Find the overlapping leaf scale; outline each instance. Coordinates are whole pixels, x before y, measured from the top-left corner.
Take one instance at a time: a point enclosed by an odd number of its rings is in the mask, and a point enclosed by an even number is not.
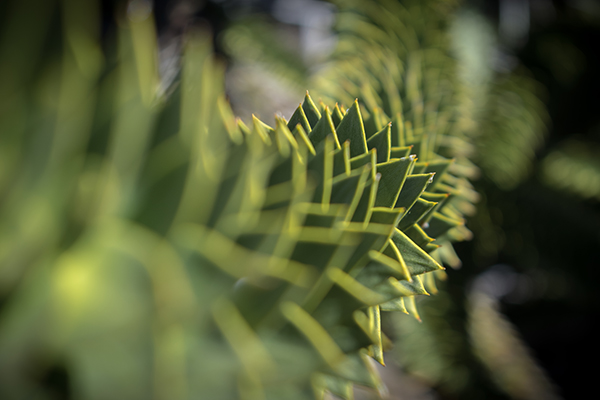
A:
[[[312,380],[313,387],[319,395],[326,389],[341,394],[349,390],[349,381],[381,389],[377,376],[367,360],[368,355],[383,363],[383,348],[387,340],[380,330],[380,310],[414,310],[414,296],[427,293],[420,275],[442,269],[439,263],[410,238],[410,230],[441,202],[420,199],[426,188],[434,183],[434,173],[413,173],[419,166],[408,147],[391,146],[391,128],[389,124],[367,139],[358,101],[345,111],[336,127],[328,107],[318,108],[308,95],[288,122],[277,118],[274,129],[255,118],[251,128],[239,121],[228,136],[243,139],[227,149],[229,162],[221,170],[212,210],[203,224],[185,228],[178,236],[188,245],[194,237],[192,250],[202,263],[230,276],[230,285],[235,287],[229,297],[218,296],[212,301],[228,313],[213,312],[217,327],[236,352],[235,334],[229,331],[239,324],[255,332],[258,343],[278,330],[286,334],[276,336],[287,346],[308,346],[322,374]],[[268,371],[239,349],[237,355],[244,365],[244,385],[269,391],[263,376],[258,371]],[[299,387],[308,384],[309,369],[295,378]],[[226,120],[225,127],[236,125]],[[228,119],[230,113],[220,112]]]
[[[409,170],[402,180],[402,194],[392,205],[404,209],[394,233],[382,253],[365,268],[356,278],[366,286],[390,296],[389,300],[379,306],[380,310],[410,311],[419,319],[413,295],[436,292],[434,275],[445,276],[425,261],[432,258],[435,265],[460,266],[460,262],[450,243],[470,238],[471,233],[464,225],[464,215],[472,213],[478,197],[468,179],[477,175],[477,168],[468,160],[473,148],[468,142],[472,124],[461,88],[455,80],[454,63],[449,55],[439,12],[437,2],[411,2],[408,10],[397,2],[381,0],[376,2],[339,2],[340,14],[337,25],[340,36],[333,62],[315,78],[316,94],[326,102],[336,101],[350,106],[348,111],[362,116],[368,150],[377,149],[376,159],[383,171],[388,161],[413,155]],[[358,153],[364,146],[360,139],[358,144],[350,144],[350,156],[358,158]],[[380,361],[381,350],[376,339],[369,353]],[[394,265],[397,272],[404,271],[405,280],[394,281],[403,275],[393,275]],[[343,132],[336,135],[340,143],[351,134]],[[382,187],[388,187],[384,173],[378,184]],[[344,398],[344,394],[335,387],[329,389]],[[376,331],[376,323],[371,323],[372,332]],[[386,197],[383,192],[376,202]],[[360,107],[355,99],[361,99]],[[406,296],[396,295],[402,291]]]
[[[348,110],[341,110],[337,105],[332,109],[322,104],[319,110],[308,94],[287,124],[298,136],[307,137],[315,150],[308,155],[307,172],[315,184],[311,207],[319,206],[305,219],[305,227],[317,225],[363,234],[363,240],[354,251],[345,251],[345,258],[332,261],[336,255],[333,246],[329,251],[330,262],[315,259],[315,243],[299,244],[300,250],[291,257],[307,264],[316,265],[323,274],[304,302],[299,301],[303,311],[309,313],[343,353],[358,355],[367,346],[369,355],[383,364],[383,346],[387,340],[381,333],[379,316],[380,310],[412,310],[418,318],[414,304],[414,295],[427,294],[421,274],[425,277],[428,272],[443,270],[439,263],[426,252],[437,248],[418,225],[440,219],[436,214],[450,195],[425,192],[427,187],[436,186],[436,179],[441,183],[449,165],[447,161],[431,163],[431,172],[425,170],[427,166],[418,165],[416,156],[410,154],[411,147],[391,146],[392,129],[390,123],[370,136],[366,134],[359,103],[355,102]],[[347,378],[333,367],[319,380],[341,397],[348,389]],[[337,109],[343,116],[337,125],[332,121]],[[306,116],[309,112],[320,117],[310,122]],[[341,206],[343,211],[334,217],[330,212]],[[318,341],[307,332],[303,333],[311,343]],[[412,241],[411,236],[426,239],[423,243]],[[319,211],[330,213],[327,217],[318,215]],[[433,223],[436,233],[443,230]],[[377,387],[375,379],[369,386]],[[306,136],[304,127],[310,130]]]
[[[207,135],[223,135],[231,138],[231,143],[221,148],[229,161],[219,168],[210,212],[198,214],[195,224],[175,225],[172,236],[180,248],[204,268],[213,269],[223,275],[224,295],[215,290],[213,298],[204,298],[212,307],[212,320],[242,364],[240,390],[273,390],[266,380],[272,379],[272,368],[254,361],[237,341],[243,339],[233,331],[241,329],[256,339],[253,350],[268,354],[271,341],[263,340],[281,329],[285,335],[275,335],[283,346],[305,346],[324,375],[313,382],[315,391],[326,390],[317,382],[335,382],[346,389],[348,380],[380,389],[379,380],[365,357],[369,355],[381,362],[385,339],[380,331],[379,306],[388,303],[402,304],[402,298],[426,293],[419,275],[442,267],[397,227],[432,180],[433,174],[413,174],[415,156],[406,156],[408,149],[391,146],[391,130],[389,124],[367,140],[358,102],[345,111],[336,128],[327,108],[319,110],[308,95],[289,122],[277,118],[274,128],[255,118],[251,127],[233,121],[226,104],[221,102],[220,113],[225,122],[221,128],[217,123]],[[309,368],[293,378],[300,389],[308,384]],[[210,172],[200,161],[194,171],[202,182]],[[412,213],[412,221],[420,219]]]
[[[449,55],[447,40],[443,32],[443,15],[440,11],[441,3],[432,1],[409,2],[404,6],[397,2],[382,0],[374,2],[340,2],[340,15],[337,26],[341,38],[329,68],[314,78],[318,96],[328,101],[336,100],[348,103],[355,98],[360,99],[367,137],[374,135],[391,121],[391,146],[412,146],[411,153],[419,155],[413,173],[437,172],[434,181],[422,195],[422,200],[439,203],[412,228],[404,224],[409,236],[440,262],[452,266],[459,266],[460,262],[452,249],[451,241],[468,239],[471,234],[462,222],[464,215],[474,213],[474,204],[478,197],[468,179],[477,175],[477,169],[468,158],[474,148],[469,143],[469,130],[474,126],[466,109],[463,90],[455,78],[454,63]],[[426,235],[436,238],[439,249],[431,244]],[[418,202],[416,207],[421,208],[427,203]],[[416,208],[412,213],[415,218]]]

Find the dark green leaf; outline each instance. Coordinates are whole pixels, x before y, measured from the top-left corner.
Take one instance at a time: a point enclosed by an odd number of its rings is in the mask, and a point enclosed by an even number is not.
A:
[[[307,90],[304,100],[302,104],[302,108],[307,119],[310,124],[311,128],[314,128],[321,117],[321,115],[317,107],[309,95]]]
[[[394,207],[398,199],[411,166],[414,161],[412,158],[404,158],[377,165],[377,173],[381,174],[375,206],[378,207]]]
[[[390,135],[390,125],[388,125],[372,136],[371,136],[367,142],[367,145],[370,150],[374,148],[377,150],[377,163],[383,163],[389,161],[390,157],[391,148]]]
[[[408,210],[414,204],[430,182],[432,178],[432,174],[419,174],[415,175],[409,175],[406,179],[394,207],[403,207]]]
[[[323,115],[313,127],[313,130],[310,132],[309,137],[311,141],[315,146],[322,141],[328,136],[332,135],[335,139],[337,149],[341,147],[337,139],[336,131],[332,120],[329,112],[324,112]]]
[[[351,108],[349,109],[336,129],[339,141],[342,143],[346,141],[350,141],[350,153],[352,157],[361,155],[367,152],[367,146],[363,122],[359,108],[358,101],[355,101]]]
[[[397,228],[403,231],[408,228],[412,225],[419,222],[437,203],[424,200],[419,198],[402,218]]]
[[[300,104],[293,114],[288,122],[288,127],[292,132],[296,127],[296,125],[300,124],[305,132],[309,133],[310,138],[310,133],[312,129],[301,104]]]
[[[411,275],[417,275],[437,270],[443,269],[444,268],[400,230],[396,229],[392,236],[392,240],[400,252],[406,264]]]

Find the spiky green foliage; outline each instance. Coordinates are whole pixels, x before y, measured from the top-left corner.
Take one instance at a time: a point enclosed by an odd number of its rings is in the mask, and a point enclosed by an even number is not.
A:
[[[409,311],[418,317],[413,298],[435,289],[432,273],[443,270],[440,260],[452,263],[449,241],[468,237],[461,213],[473,195],[462,168],[438,153],[455,157],[464,143],[442,108],[430,110],[430,104],[443,104],[419,76],[429,58],[414,61],[404,82],[398,65],[368,73],[374,78],[360,84],[366,107],[350,99],[348,109],[334,103],[316,105],[309,94],[288,121],[278,117],[272,127],[255,117],[248,126],[235,118],[223,95],[222,68],[214,61],[205,37],[191,36],[187,42],[179,85],[165,92],[157,76],[155,39],[150,16],[144,9],[132,9],[119,33],[115,51],[100,51],[92,4],[66,0],[43,16],[29,36],[20,36],[23,25],[9,25],[8,36],[25,38],[29,55],[16,54],[11,46],[2,48],[2,65],[33,65],[32,69],[15,70],[1,96],[2,135],[0,146],[6,154],[2,187],[1,294],[5,302],[0,318],[0,390],[3,398],[52,397],[54,389],[41,378],[63,370],[68,378],[68,390],[74,398],[135,398],[285,399],[322,398],[326,391],[351,399],[353,383],[383,390],[369,359],[382,362],[387,339],[381,332],[380,311]],[[25,9],[16,2],[14,20],[24,21]],[[39,53],[43,37],[50,37],[51,47]],[[411,101],[410,107],[398,108],[403,95]],[[52,29],[60,23],[54,11],[62,13],[62,30]],[[383,99],[380,90],[389,90],[389,97]]]
[[[465,214],[472,214],[478,197],[468,180],[477,175],[477,169],[469,159],[473,148],[470,143],[473,126],[463,87],[457,80],[455,64],[451,57],[445,23],[450,5],[441,1],[411,2],[406,6],[394,1],[362,2],[341,2],[338,19],[339,43],[332,61],[315,79],[318,95],[324,98],[347,103],[358,97],[364,106],[363,112],[368,133],[380,130],[388,121],[392,122],[391,145],[396,146],[412,145],[419,158],[420,172],[438,172],[436,187],[429,191],[436,195],[425,194],[422,199],[441,202],[427,223],[434,226],[444,226],[445,231],[433,233],[440,248],[431,254],[442,264],[457,266],[461,264],[452,248],[451,241],[468,239],[472,235],[461,222]],[[439,194],[450,195],[443,203]]]
[[[477,174],[468,157],[482,167],[484,173],[502,188],[514,187],[527,176],[536,150],[544,139],[546,112],[536,93],[536,83],[521,73],[496,73],[492,70],[489,53],[494,39],[486,30],[485,22],[470,13],[461,13],[452,26],[447,26],[449,19],[442,2],[402,2],[407,8],[395,1],[363,2],[340,2],[341,14],[339,19],[340,45],[330,66],[317,76],[316,85],[324,98],[350,99],[357,96],[365,103],[365,125],[376,124],[380,116],[396,115],[395,122],[402,132],[410,132],[413,143],[428,140],[439,143],[436,152],[447,157],[455,157],[461,167],[450,170],[456,182]],[[397,343],[401,350],[400,361],[408,369],[443,392],[466,397],[477,395],[476,382],[485,380],[476,359],[471,354],[472,349],[461,320],[448,307],[449,295],[441,299],[427,299],[425,324],[417,324],[409,319],[394,318],[398,332]],[[435,241],[443,246],[431,254],[449,265],[459,266],[460,262],[443,236]],[[455,198],[455,209],[468,213],[475,198],[467,182]],[[473,332],[473,341],[486,342],[485,331],[479,330]],[[508,342],[515,343],[505,329],[499,335]],[[476,143],[477,151],[472,153],[465,142]],[[521,347],[517,346],[512,353],[521,356]]]

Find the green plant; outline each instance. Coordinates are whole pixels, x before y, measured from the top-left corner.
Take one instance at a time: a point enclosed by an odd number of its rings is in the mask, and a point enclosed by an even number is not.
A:
[[[0,107],[4,171],[0,182],[1,244],[0,385],[3,398],[70,396],[77,398],[142,398],[281,399],[322,398],[326,391],[351,399],[353,383],[384,391],[369,358],[382,362],[389,341],[381,331],[381,311],[409,311],[418,318],[414,297],[435,291],[434,275],[442,271],[442,262],[457,263],[449,242],[470,236],[462,217],[475,197],[467,178],[474,168],[464,156],[467,138],[461,134],[451,100],[443,101],[438,92],[454,94],[452,85],[444,80],[424,79],[432,65],[445,65],[444,54],[407,48],[410,62],[403,72],[404,60],[373,44],[360,48],[374,52],[364,59],[377,62],[379,50],[391,56],[353,75],[347,64],[335,73],[348,91],[338,98],[348,109],[324,97],[317,106],[308,94],[288,122],[277,116],[273,128],[255,117],[248,126],[235,118],[223,94],[223,68],[213,57],[205,33],[188,36],[178,85],[162,89],[158,73],[153,25],[148,9],[131,7],[121,23],[117,37],[103,52],[98,39],[97,15],[92,2],[64,1],[54,9],[54,3],[35,2],[49,10],[36,16],[36,27],[28,26],[27,7],[15,1],[5,37],[21,38],[17,45],[5,38],[0,60],[5,67]],[[364,108],[352,97],[358,87]],[[375,17],[388,18],[384,8]]]
[[[488,22],[479,14],[467,8],[450,14],[453,4],[438,2],[376,2],[338,1],[337,31],[339,43],[331,61],[318,69],[312,80],[313,93],[329,102],[340,101],[351,103],[354,98],[360,98],[366,125],[378,127],[395,115],[393,127],[411,131],[412,140],[436,140],[441,145],[436,151],[459,160],[450,170],[457,180],[475,176],[478,172],[468,159],[480,166],[484,176],[503,190],[516,187],[528,176],[536,151],[544,140],[547,117],[544,106],[537,96],[540,87],[522,69],[498,72],[493,68],[495,36]],[[501,369],[492,367],[487,375],[481,363],[491,365],[495,358],[484,351],[477,357],[471,342],[486,342],[486,329],[467,329],[470,311],[464,308],[464,288],[423,300],[423,325],[397,314],[392,318],[399,363],[445,395],[469,398],[478,397],[503,396],[500,392],[516,394],[507,380],[497,379]],[[503,245],[503,233],[491,219],[485,200],[480,204],[474,227],[478,229],[474,257],[487,259]],[[525,360],[535,366],[516,336],[500,323],[493,329],[504,343],[520,343],[513,348],[513,360]],[[468,214],[473,212],[471,203],[475,198],[467,182],[454,199],[453,206]],[[448,242],[431,255],[448,265],[457,267],[461,264]],[[273,62],[249,53],[242,55],[243,60],[270,69]],[[290,69],[282,61],[272,74],[287,81]],[[587,182],[591,192],[594,188],[589,169],[582,168],[578,182]],[[521,374],[518,378],[542,388],[535,374]],[[230,39],[233,58],[243,49]],[[271,44],[253,37],[255,46],[265,49]],[[572,186],[575,180],[565,180],[558,174],[546,174]],[[497,310],[488,309],[492,321],[496,315],[507,324]],[[435,137],[439,132],[450,133],[452,139]],[[539,391],[541,396],[550,396],[547,391]],[[238,28],[230,36],[239,37]],[[530,366],[518,365],[526,372]],[[481,190],[490,197],[494,192]],[[436,238],[436,243],[443,242],[443,238]]]

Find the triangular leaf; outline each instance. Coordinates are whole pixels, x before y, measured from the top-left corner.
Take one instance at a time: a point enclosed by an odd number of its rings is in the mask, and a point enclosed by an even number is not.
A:
[[[397,298],[387,302],[380,305],[380,310],[383,311],[399,311],[408,314],[408,312],[405,305],[403,297],[398,297],[400,298]]]
[[[336,103],[334,108],[331,114],[332,120],[336,128],[341,122],[344,116],[337,103]]]
[[[411,165],[414,161],[412,158],[404,158],[406,159],[395,160],[377,165],[377,173],[382,175],[379,183],[377,196],[375,204],[376,207],[392,207],[396,204],[410,169]]]
[[[317,107],[309,95],[307,90],[304,100],[302,104],[302,108],[308,121],[309,121],[311,128],[314,128],[317,123],[320,119],[321,115]]]
[[[392,236],[392,240],[397,247],[401,254],[411,275],[417,275],[437,270],[444,269],[441,265],[422,249],[400,230],[396,229],[395,230]]]
[[[433,207],[437,205],[437,203],[424,200],[419,198],[402,218],[398,226],[398,229],[403,230],[420,221]]]
[[[299,123],[305,131],[305,132],[309,133],[310,138],[310,133],[312,129],[310,124],[303,109],[302,104],[300,104],[293,114],[288,122],[288,127],[292,132]]]
[[[449,230],[455,227],[459,226],[464,225],[463,221],[450,218],[439,213],[434,213],[432,217],[428,223],[428,228],[424,229],[427,234],[434,237],[439,237],[444,234]]]
[[[409,175],[406,179],[394,207],[405,207],[408,211],[413,204],[414,204],[430,182],[432,178],[433,174],[418,174],[414,175]]]
[[[377,163],[383,163],[389,161],[390,157],[391,146],[390,135],[390,123],[388,125],[370,137],[367,143],[368,148],[371,149],[375,148],[377,151]]]
[[[356,101],[344,116],[342,120],[336,129],[338,138],[340,142],[350,141],[350,152],[352,157],[361,155],[367,152],[367,146],[363,122],[359,108],[358,101]]]
[[[310,133],[309,137],[311,141],[315,146],[327,137],[327,136],[332,135],[335,139],[336,144],[336,148],[340,149],[340,144],[337,138],[335,127],[330,114],[326,110],[323,115],[313,127],[313,129]]]

